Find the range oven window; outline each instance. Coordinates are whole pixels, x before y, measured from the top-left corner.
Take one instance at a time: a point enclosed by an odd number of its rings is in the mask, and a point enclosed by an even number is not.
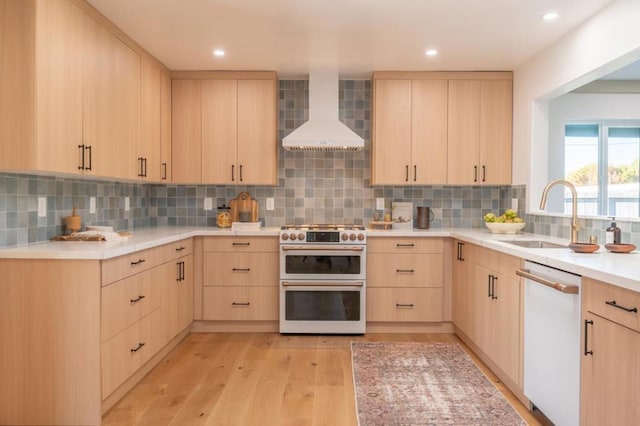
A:
[[[324,274],[331,275],[335,274],[346,275],[356,275],[361,273],[361,255],[297,255],[287,254],[285,260],[285,270],[287,274]]]
[[[285,296],[285,319],[291,321],[360,321],[360,303],[361,291],[332,291],[328,290],[318,291],[294,290],[287,290]]]

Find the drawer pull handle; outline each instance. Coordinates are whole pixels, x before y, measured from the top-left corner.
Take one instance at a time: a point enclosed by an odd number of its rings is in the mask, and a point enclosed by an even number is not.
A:
[[[400,304],[396,303],[396,307],[399,308],[413,308],[414,306],[414,304]]]
[[[234,242],[233,241],[232,246],[250,246],[250,242]]]
[[[132,267],[133,266],[141,264],[145,262],[145,259],[140,259],[137,261],[131,262]]]
[[[183,250],[187,248],[183,246],[180,247],[174,249],[176,250],[174,251],[178,252]]]
[[[134,299],[130,299],[130,303],[133,304],[134,304],[144,299],[146,297],[143,295],[139,295],[138,297]]]
[[[414,273],[414,269],[396,269],[396,272],[399,273]]]
[[[135,348],[130,349],[131,352],[134,353],[138,351],[144,347],[145,345],[146,344],[142,342],[137,344],[139,345]]]
[[[235,272],[250,272],[250,268],[232,268],[232,271]]]
[[[398,243],[395,245],[398,247],[413,247],[416,246],[412,243],[408,244]]]
[[[618,305],[615,300],[611,300],[613,301],[605,301],[606,304],[610,306],[612,306],[616,308],[621,309],[627,312],[633,313],[637,313],[638,311],[638,309],[636,307],[632,308],[628,308],[621,305]]]
[[[250,306],[250,302],[232,302],[232,306]]]

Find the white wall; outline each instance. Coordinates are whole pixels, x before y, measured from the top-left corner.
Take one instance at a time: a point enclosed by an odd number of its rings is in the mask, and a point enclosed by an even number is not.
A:
[[[565,36],[558,42],[539,53],[514,71],[514,129],[513,152],[513,184],[527,184],[528,211],[537,211],[541,192],[547,181],[548,109],[548,101],[639,59],[640,59],[640,0],[616,0],[589,20]]]

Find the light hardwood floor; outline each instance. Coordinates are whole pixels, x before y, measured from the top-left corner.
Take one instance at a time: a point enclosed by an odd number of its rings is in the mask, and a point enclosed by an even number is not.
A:
[[[364,336],[328,336],[282,335],[275,333],[192,333],[182,342],[135,387],[103,417],[103,425],[327,425],[357,425],[355,410],[350,348],[350,341],[415,341],[458,342],[529,424],[539,425],[526,409],[472,353],[453,334],[368,334]]]

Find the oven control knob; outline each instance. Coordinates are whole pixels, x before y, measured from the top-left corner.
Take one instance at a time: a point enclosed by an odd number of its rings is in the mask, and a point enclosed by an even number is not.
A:
[[[345,233],[344,232],[341,236],[341,238],[344,242],[345,241],[349,238],[347,234]]]
[[[355,241],[356,239],[356,235],[352,233],[349,237],[351,241]]]
[[[363,241],[365,239],[365,235],[363,234],[358,234],[357,238],[359,241]]]
[[[292,233],[290,234],[290,238],[293,242],[294,239],[295,241],[297,237],[296,234]]]
[[[289,235],[287,234],[282,234],[282,240],[286,240],[285,241],[289,239]]]
[[[301,241],[305,239],[305,234],[303,233],[299,233],[298,235],[298,239],[301,240]]]

